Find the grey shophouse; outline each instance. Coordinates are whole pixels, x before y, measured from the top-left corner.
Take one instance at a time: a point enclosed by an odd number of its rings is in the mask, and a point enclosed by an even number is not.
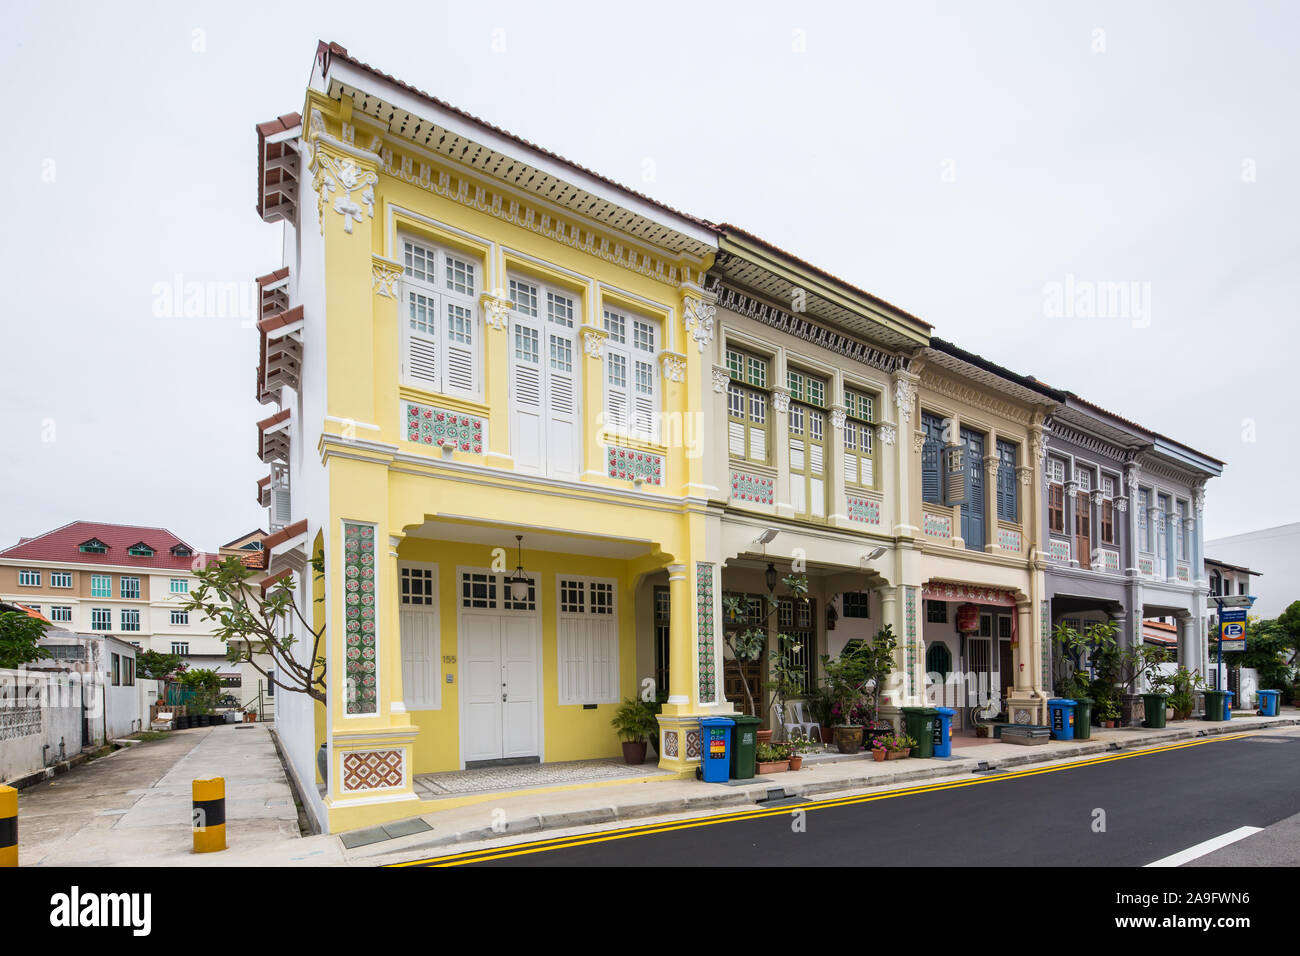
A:
[[[1178,663],[1205,674],[1207,665],[1207,621],[1202,519],[1206,481],[1221,474],[1223,462],[1127,421],[1066,392],[1064,403],[1052,413],[1045,449],[1044,480],[1046,581],[1052,627],[1063,621],[1079,630],[1094,622],[1112,620],[1118,625],[1120,646],[1131,647],[1142,640],[1144,619],[1166,619],[1177,627]],[[1053,680],[1061,675],[1068,662],[1053,660]]]

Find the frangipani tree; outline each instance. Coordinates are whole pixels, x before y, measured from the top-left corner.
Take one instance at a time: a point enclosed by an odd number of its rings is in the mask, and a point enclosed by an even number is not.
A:
[[[227,646],[228,661],[249,665],[275,687],[293,693],[302,693],[321,703],[325,702],[326,663],[321,647],[325,628],[313,629],[297,602],[288,577],[277,580],[263,593],[261,583],[253,580],[255,572],[246,567],[238,557],[231,556],[197,571],[198,587],[192,588],[184,610],[200,613],[215,624],[215,633]],[[300,642],[299,633],[310,643],[310,651],[302,662],[295,653],[295,646]],[[318,580],[324,576],[323,557],[315,556],[310,563],[314,574]]]

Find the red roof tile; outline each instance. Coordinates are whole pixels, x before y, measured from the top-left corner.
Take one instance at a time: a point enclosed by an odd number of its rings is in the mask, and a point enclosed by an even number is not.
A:
[[[263,542],[263,549],[268,552],[280,544],[306,532],[307,528],[307,519],[303,519],[267,536]]]
[[[75,521],[52,531],[20,542],[0,552],[0,557],[82,564],[100,564],[125,565],[174,570],[189,569],[196,557],[206,557],[166,529],[83,521]],[[78,550],[79,545],[94,537],[109,547],[106,553],[83,553]],[[141,541],[155,550],[153,557],[135,557],[127,554],[127,549]],[[171,550],[179,545],[191,551],[188,556],[172,555]]]

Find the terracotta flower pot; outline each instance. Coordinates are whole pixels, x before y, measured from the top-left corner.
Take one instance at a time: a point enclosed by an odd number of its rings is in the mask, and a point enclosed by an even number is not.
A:
[[[802,754],[794,754],[789,761],[789,769],[793,771],[797,771],[801,769],[803,760]]]
[[[828,745],[834,743],[834,731],[832,727],[824,725],[820,727],[821,739],[822,743]]]
[[[757,731],[757,738],[758,744],[770,744],[772,739],[773,731],[770,729],[762,729]]]
[[[873,749],[872,752],[874,761],[882,762],[886,759],[887,751],[883,749]]]
[[[888,751],[886,759],[891,760],[906,758],[909,754],[911,750],[901,750],[897,751]]]
[[[790,769],[790,760],[786,760],[769,762],[757,762],[756,772],[760,775],[786,771]]]
[[[840,753],[845,754],[855,754],[860,751],[863,739],[863,728],[859,726],[839,726],[834,729],[835,741]]]
[[[637,765],[641,764],[645,761],[647,746],[645,740],[640,741],[622,741],[622,748],[625,762],[630,765]]]

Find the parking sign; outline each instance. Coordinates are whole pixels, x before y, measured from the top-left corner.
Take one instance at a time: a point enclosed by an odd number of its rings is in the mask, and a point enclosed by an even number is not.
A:
[[[1246,650],[1247,629],[1247,609],[1226,609],[1221,612],[1220,619],[1220,634],[1222,652],[1237,652]]]

